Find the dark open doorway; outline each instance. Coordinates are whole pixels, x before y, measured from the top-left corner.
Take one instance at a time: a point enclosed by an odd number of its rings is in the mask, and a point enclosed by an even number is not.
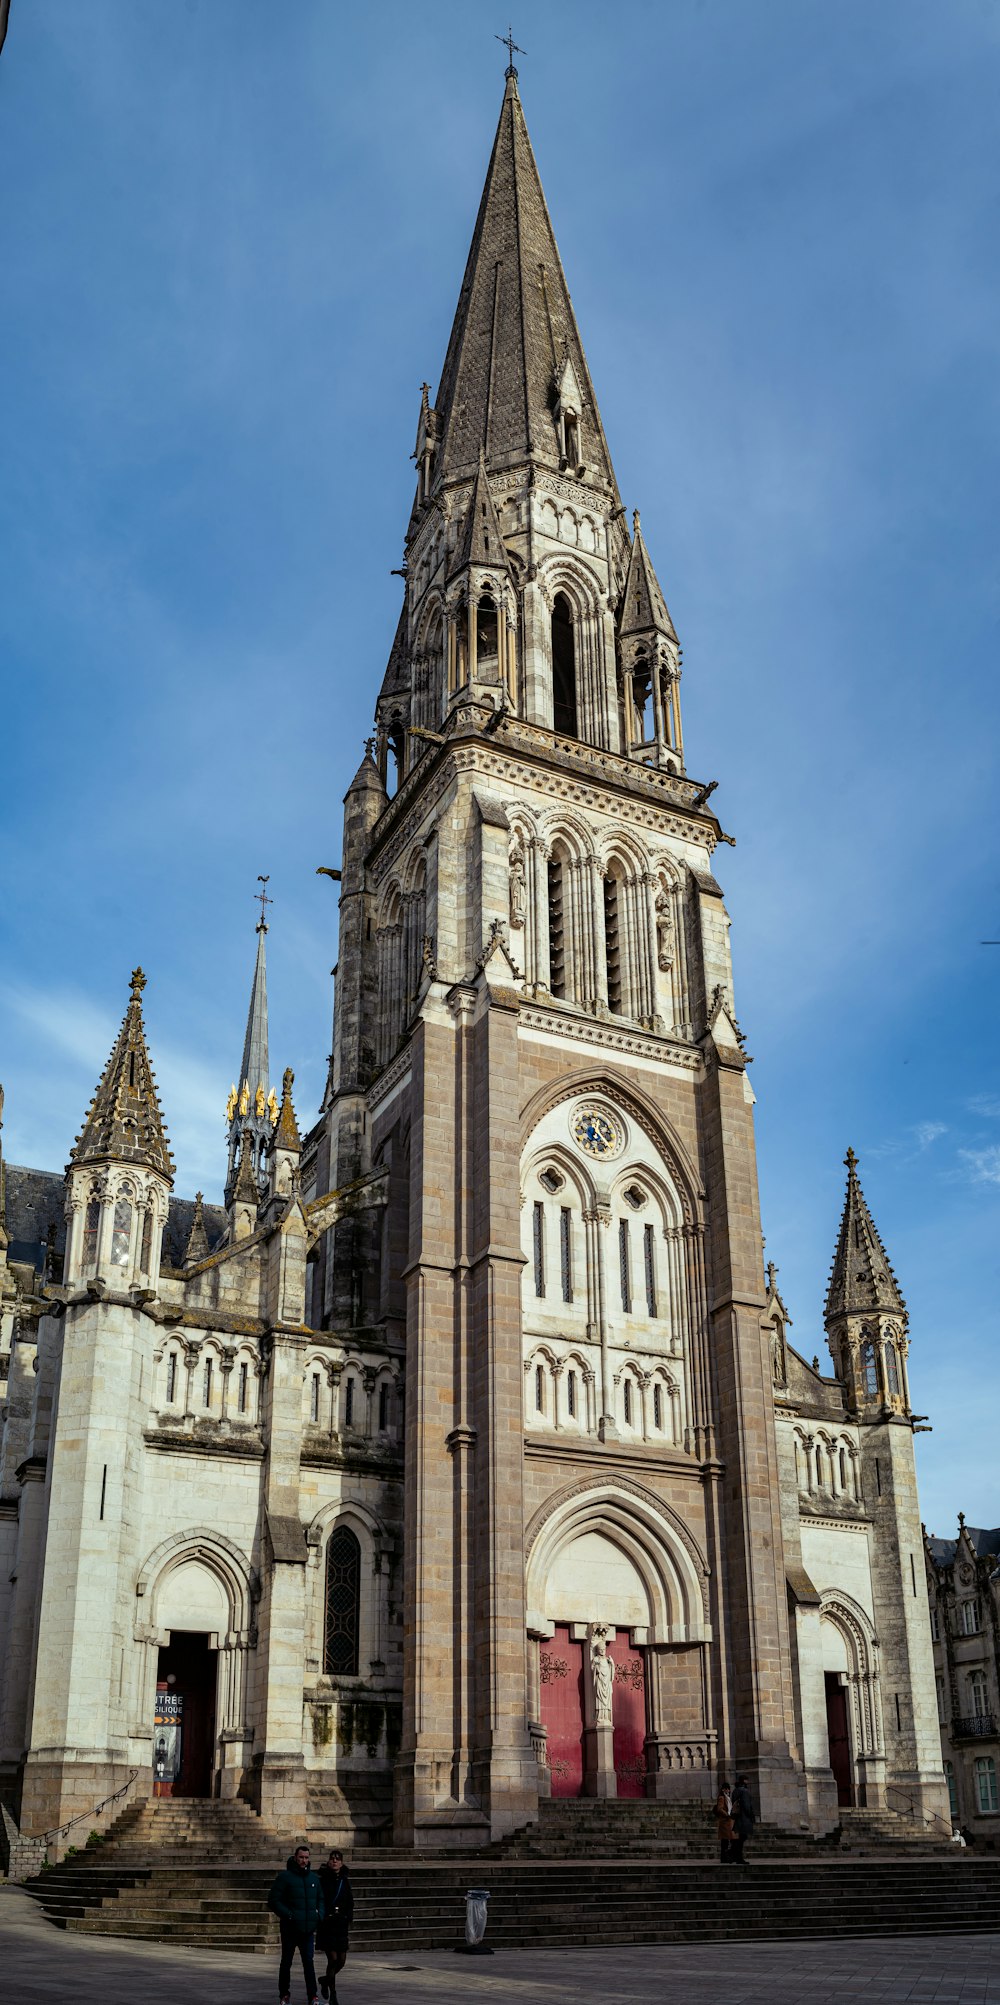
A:
[[[830,1766],[836,1782],[838,1806],[852,1806],[854,1801],[853,1766],[847,1712],[847,1692],[837,1673],[826,1672],[825,1677],[826,1703],[830,1760]]]
[[[217,1651],[210,1648],[207,1634],[172,1631],[170,1644],[158,1651],[156,1725],[154,1731],[154,1793],[159,1796],[203,1797],[211,1795],[213,1788]]]

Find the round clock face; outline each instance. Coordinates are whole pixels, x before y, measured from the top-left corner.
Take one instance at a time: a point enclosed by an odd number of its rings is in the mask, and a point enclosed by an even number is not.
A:
[[[607,1110],[591,1106],[584,1106],[576,1109],[571,1117],[571,1132],[574,1140],[583,1152],[593,1157],[606,1159],[616,1156],[624,1146],[624,1130],[616,1117]]]

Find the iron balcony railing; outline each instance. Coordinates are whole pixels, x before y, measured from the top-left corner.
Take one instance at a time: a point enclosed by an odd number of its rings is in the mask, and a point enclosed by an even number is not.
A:
[[[985,1739],[998,1737],[998,1726],[995,1716],[988,1712],[967,1716],[961,1716],[953,1718],[952,1727],[953,1737],[976,1738]]]

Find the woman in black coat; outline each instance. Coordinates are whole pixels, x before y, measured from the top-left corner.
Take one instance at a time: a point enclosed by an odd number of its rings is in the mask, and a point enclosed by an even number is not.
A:
[[[336,2002],[336,1976],[346,1963],[349,1944],[349,1930],[354,1910],[353,1892],[342,1852],[332,1848],[326,1863],[320,1867],[319,1877],[324,1900],[324,1918],[317,1937],[317,1950],[327,1954],[326,1976],[319,1981],[323,1998]]]

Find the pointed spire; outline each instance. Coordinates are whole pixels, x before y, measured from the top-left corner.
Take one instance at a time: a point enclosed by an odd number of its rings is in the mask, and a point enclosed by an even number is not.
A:
[[[509,572],[510,566],[488,480],[484,455],[481,449],[476,476],[462,534],[451,570],[451,576],[472,565]]]
[[[286,1068],[283,1074],[281,1107],[279,1111],[273,1139],[273,1148],[286,1150],[297,1153],[301,1151],[301,1141],[293,1105],[291,1089],[294,1082],[294,1073],[291,1068]]]
[[[83,1127],[71,1153],[71,1163],[121,1161],[147,1166],[173,1181],[173,1165],[144,1034],[141,998],[147,980],[140,967],[131,976],[131,997],[122,1026],[87,1113]]]
[[[257,924],[257,952],[238,1084],[230,1092],[225,1109],[229,1127],[229,1159],[225,1201],[229,1205],[235,1195],[237,1159],[242,1169],[249,1153],[246,1146],[248,1137],[259,1162],[261,1146],[269,1143],[273,1121],[268,1109],[269,1094],[268,1019],[265,942],[268,926],[265,916],[267,877],[258,877],[264,888],[260,894],[261,916]]]
[[[199,1190],[196,1194],[191,1226],[184,1257],[185,1266],[196,1264],[208,1257],[210,1250],[204,1219],[203,1194]]]
[[[268,930],[266,922],[262,917],[257,926],[257,951],[244,1044],[239,1091],[248,1086],[252,1107],[258,1086],[263,1086],[265,1097],[269,1088],[268,1049],[268,1021],[265,938]]]
[[[248,1132],[243,1137],[238,1170],[229,1203],[240,1203],[257,1207],[260,1201],[260,1194],[254,1169],[252,1140]]]
[[[472,477],[482,448],[490,471],[533,459],[557,469],[561,455],[556,415],[557,377],[569,359],[580,393],[580,455],[592,478],[619,499],[612,465],[517,88],[516,72],[511,68],[434,410],[437,436],[433,483]]]
[[[374,736],[366,738],[364,756],[344,799],[354,794],[373,790],[385,798],[386,791],[374,755],[376,740]]]
[[[848,1175],[843,1215],[826,1300],[825,1317],[827,1321],[840,1316],[880,1311],[905,1315],[905,1303],[863,1193],[857,1173],[857,1157],[851,1148],[845,1158]]]
[[[619,629],[620,639],[636,638],[644,634],[661,633],[677,646],[677,636],[652,564],[641,530],[639,510],[633,513],[634,536],[628,572],[622,600]]]

